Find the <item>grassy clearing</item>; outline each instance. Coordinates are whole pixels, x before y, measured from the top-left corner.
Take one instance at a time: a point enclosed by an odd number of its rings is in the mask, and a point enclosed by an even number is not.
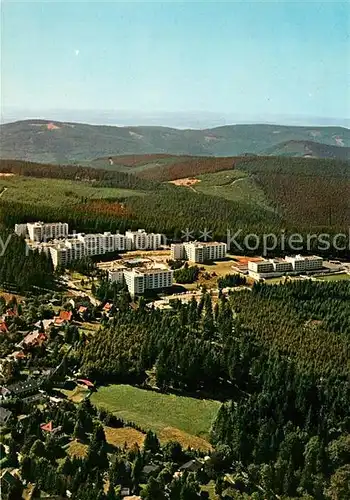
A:
[[[247,173],[239,170],[232,170],[228,171],[223,171],[215,173],[196,176],[201,182],[195,185],[194,189],[199,192],[209,195],[215,195],[226,199],[244,203],[258,205],[266,209],[272,209],[263,191],[256,183],[252,177],[247,175]]]
[[[109,198],[114,198],[121,199],[129,196],[144,195],[140,191],[125,189],[101,187],[94,187],[90,184],[82,182],[56,179],[35,178],[16,176],[14,177],[0,178],[0,190],[5,187],[8,189],[2,194],[2,200],[14,200],[21,203],[37,203],[39,199],[41,204],[62,206],[62,204],[69,205],[73,205],[80,202],[83,197],[89,200],[95,200]]]
[[[145,436],[144,434],[137,430],[131,427],[119,428],[114,428],[106,426],[104,428],[107,443],[111,445],[116,447],[123,448],[125,444],[129,448],[133,447],[136,443],[140,447],[142,446]]]
[[[89,390],[85,388],[78,386],[71,390],[63,389],[59,389],[63,394],[67,396],[68,399],[75,403],[79,403],[89,394]]]
[[[67,452],[71,457],[75,456],[76,457],[87,457],[88,445],[82,443],[76,440],[74,440],[69,443],[68,449],[67,447]]]
[[[110,386],[102,387],[96,392],[92,394],[91,399],[96,406],[105,408],[127,421],[132,421],[146,429],[151,429],[159,434],[161,440],[166,441],[177,439],[185,446],[199,447],[206,449],[210,446],[207,441],[211,425],[220,406],[220,402],[209,400],[204,400],[144,390],[126,385],[112,385]]]
[[[204,451],[210,451],[212,448],[209,442],[205,438],[196,436],[193,435],[172,427],[166,427],[157,434],[162,444],[171,441],[175,441],[180,442],[183,448],[191,448],[198,449]]]
[[[339,274],[334,274],[324,275],[316,277],[317,280],[326,281],[331,281],[346,280],[350,280],[350,274],[344,273],[337,273]]]

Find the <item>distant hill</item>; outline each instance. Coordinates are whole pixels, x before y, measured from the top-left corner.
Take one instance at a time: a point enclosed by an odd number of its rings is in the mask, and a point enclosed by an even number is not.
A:
[[[279,148],[290,141],[311,141],[331,146],[339,146],[339,150],[350,147],[350,130],[342,127],[311,127],[264,125],[232,125],[203,130],[182,130],[172,128],[147,126],[131,127],[100,126],[75,123],[52,122],[45,120],[34,119],[4,124],[0,126],[1,140],[1,157],[51,163],[82,163],[105,157],[117,155],[150,154],[189,155],[200,156],[235,156],[247,153],[266,154],[268,149]],[[300,157],[305,155],[301,147]]]
[[[266,150],[265,154],[273,156],[294,156],[299,157],[301,156],[317,158],[329,158],[345,160],[350,160],[350,147],[330,145],[313,141],[301,141],[292,140],[281,143]]]

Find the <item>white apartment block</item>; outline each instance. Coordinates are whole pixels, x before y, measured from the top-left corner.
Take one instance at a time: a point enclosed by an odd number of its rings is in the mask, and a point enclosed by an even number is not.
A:
[[[295,256],[287,256],[285,259],[286,261],[291,263],[294,271],[299,272],[317,270],[323,268],[323,261],[322,257],[316,256],[312,256],[302,257],[300,254]]]
[[[101,255],[118,251],[145,249],[157,249],[163,244],[163,235],[154,233],[146,233],[144,229],[136,231],[127,231],[125,235],[118,233],[113,234],[109,232],[90,234],[79,233],[72,236],[68,236],[68,224],[59,222],[53,223],[34,222],[26,224],[15,224],[15,233],[21,236],[28,237],[27,243],[30,248],[45,252],[51,255],[54,266],[65,266],[74,260],[87,256]]]
[[[27,224],[15,224],[15,233],[19,236],[25,237],[28,235],[28,231]]]
[[[85,255],[88,256],[98,255],[102,255],[106,253],[117,251],[121,251],[125,250],[125,236],[118,233],[112,235],[109,231],[104,233],[90,234],[78,234],[77,238],[84,243],[85,247]]]
[[[171,244],[171,260],[183,260],[186,258],[185,253],[184,244],[182,243],[179,243],[175,244]]]
[[[126,270],[123,272],[125,281],[131,296],[142,295],[147,290],[168,288],[172,286],[173,282],[173,271],[168,269],[153,268],[153,269],[134,268],[130,270]]]
[[[123,283],[124,279],[124,271],[126,271],[128,269],[124,267],[119,267],[121,268],[112,269],[108,270],[108,277],[109,281],[119,283]]]
[[[55,242],[49,247],[49,251],[51,256],[54,267],[60,266],[64,267],[68,265],[71,261],[82,259],[85,255],[85,247],[83,242],[77,238],[73,239],[69,239]]]
[[[275,260],[271,260],[275,272],[279,272],[283,274],[289,272],[293,271],[293,268],[292,263],[287,261],[283,259],[273,259]]]
[[[250,271],[257,274],[263,274],[270,273],[274,272],[274,268],[273,263],[269,260],[263,260],[261,261],[248,261],[248,271]]]
[[[136,231],[127,230],[125,234],[126,242],[126,249],[129,250],[135,249],[144,250],[156,250],[162,245],[163,235],[158,233],[146,233],[144,229],[140,229]]]
[[[303,257],[299,255],[295,256],[287,256],[283,259],[273,259],[257,261],[248,261],[248,274],[253,278],[258,280],[262,278],[266,278],[279,277],[286,274],[299,274],[305,272],[310,272],[322,269],[323,265],[323,261],[322,257],[316,256]]]
[[[29,240],[36,242],[41,242],[54,239],[66,238],[68,235],[68,224],[60,222],[52,223],[35,222],[33,223],[27,223],[27,231],[29,235]]]
[[[171,244],[171,258],[174,260],[186,260],[197,263],[202,263],[206,261],[211,261],[223,259],[226,257],[227,251],[227,246],[225,243],[213,242],[187,242],[179,244]]]

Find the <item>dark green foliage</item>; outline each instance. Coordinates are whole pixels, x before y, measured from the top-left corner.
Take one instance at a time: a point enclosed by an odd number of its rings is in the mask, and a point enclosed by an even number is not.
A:
[[[27,248],[24,240],[11,233],[0,230],[0,286],[10,291],[22,292],[31,290],[33,287],[52,288],[54,281],[53,268],[51,259],[44,254],[37,251],[32,251]]]
[[[245,277],[239,274],[227,274],[227,275],[223,277],[218,279],[218,287],[221,289],[227,287],[232,287],[246,285],[247,281]]]
[[[184,284],[192,283],[197,280],[199,274],[199,270],[198,266],[188,266],[186,263],[184,268],[179,269],[174,272],[174,278],[175,282],[179,283]]]

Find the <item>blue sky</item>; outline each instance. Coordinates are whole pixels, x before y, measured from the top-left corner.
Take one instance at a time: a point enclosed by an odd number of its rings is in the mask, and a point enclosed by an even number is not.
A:
[[[141,115],[168,112],[205,112],[243,118],[286,116],[337,118],[350,118],[350,52],[349,39],[350,17],[348,4],[339,2],[185,2],[127,2],[18,2],[5,0],[2,6],[2,29],[1,98],[3,107],[30,110],[33,117],[51,110],[85,110],[132,111]]]

